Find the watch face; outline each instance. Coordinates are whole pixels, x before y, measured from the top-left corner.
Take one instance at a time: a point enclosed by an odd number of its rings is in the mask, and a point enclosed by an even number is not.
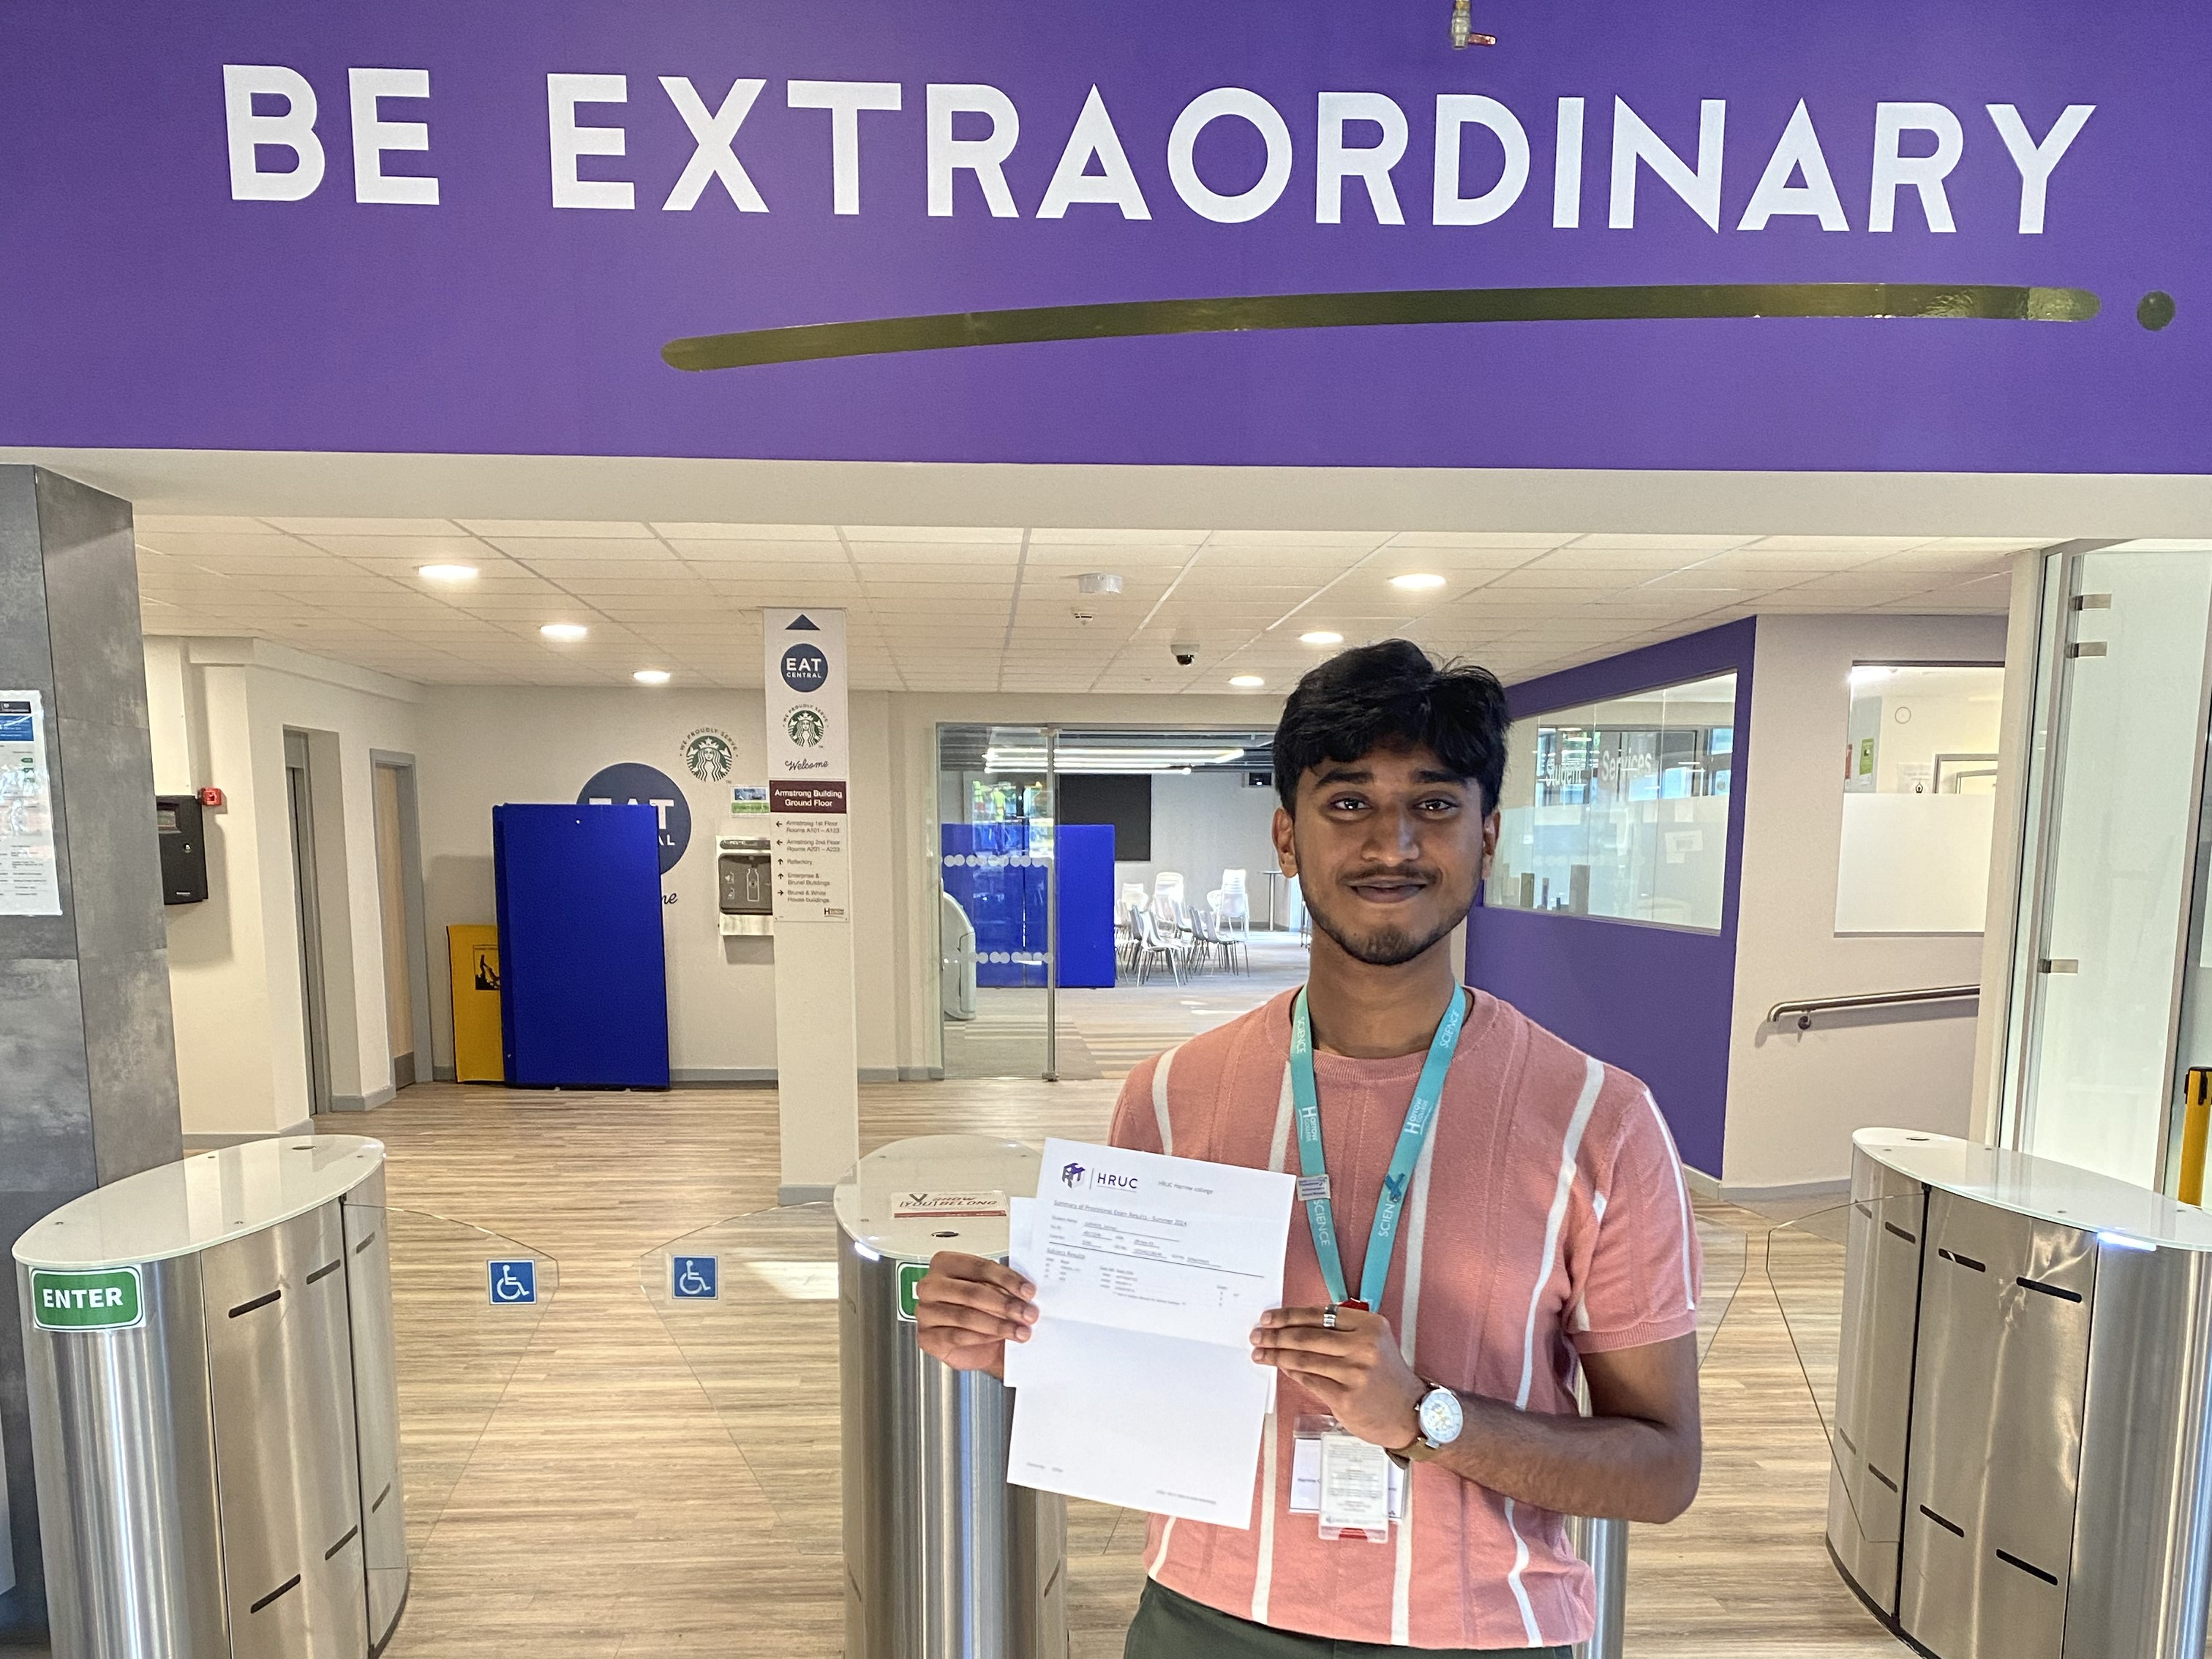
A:
[[[1456,1395],[1448,1389],[1438,1388],[1432,1390],[1423,1398],[1419,1409],[1419,1424],[1424,1436],[1432,1446],[1442,1446],[1452,1443],[1459,1437],[1463,1424],[1463,1409]]]

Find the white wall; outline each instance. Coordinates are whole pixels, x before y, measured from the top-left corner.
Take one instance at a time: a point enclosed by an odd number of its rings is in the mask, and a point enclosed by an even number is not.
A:
[[[1819,1187],[1848,1178],[1850,1132],[1879,1124],[1964,1134],[1970,1126],[1977,1024],[1965,1004],[1945,1005],[1940,1013],[1821,1017],[1808,1033],[1765,1024],[1766,1009],[1779,1000],[1976,982],[1981,977],[1981,940],[1977,934],[1838,936],[1834,930],[1844,799],[1838,761],[1847,738],[1850,667],[1856,661],[2002,661],[2005,648],[2005,619],[1984,617],[1761,616],[1758,623],[1749,737],[1745,839],[1723,1187],[1740,1194]]]
[[[264,641],[155,637],[145,641],[157,791],[185,793],[212,784],[226,791],[227,807],[205,814],[210,897],[203,904],[169,907],[166,915],[184,1131],[192,1137],[270,1135],[295,1130],[311,1113],[284,751],[287,728],[308,733],[315,805],[332,1103],[358,1109],[390,1098],[392,1082],[375,857],[371,751],[414,752],[422,688]]]
[[[689,1082],[771,1080],[776,1069],[775,941],[719,935],[714,838],[731,829],[731,786],[764,780],[763,700],[757,691],[688,691],[672,688],[566,689],[444,686],[430,690],[419,772],[426,908],[434,960],[433,1052],[439,1076],[452,1075],[451,1001],[442,980],[447,927],[495,921],[490,811],[501,803],[574,802],[586,781],[602,768],[627,761],[656,767],[681,787],[692,815],[692,838],[681,860],[663,876],[672,1077]],[[886,796],[886,694],[855,692],[851,698],[856,970],[862,1076],[895,1076],[894,1023],[869,1014],[896,1004],[890,933],[880,924],[891,909],[890,824]],[[688,773],[680,748],[685,735],[704,726],[729,733],[738,758],[729,779],[705,784]]]
[[[1219,885],[1224,869],[1241,867],[1248,872],[1248,897],[1256,916],[1263,921],[1267,913],[1265,872],[1275,867],[1271,831],[1277,798],[1274,788],[1251,787],[1242,772],[1197,772],[1182,775],[1164,773],[1152,780],[1151,861],[1116,861],[1116,892],[1124,883],[1141,882],[1149,889],[1157,873],[1171,870],[1183,874],[1186,902],[1202,905],[1206,893]]]

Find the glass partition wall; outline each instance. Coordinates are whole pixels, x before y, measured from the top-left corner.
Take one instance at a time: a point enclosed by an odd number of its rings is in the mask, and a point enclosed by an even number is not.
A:
[[[1713,932],[1722,925],[1737,676],[1732,672],[1522,719],[1510,727],[1498,845],[1485,893],[1485,904]]]
[[[2000,1136],[2003,1144],[2172,1193],[2179,1182],[2184,1079],[2191,1066],[2212,1066],[2212,952],[2205,923],[2212,888],[2205,795],[2212,609],[2212,544],[2137,543],[2047,554],[2042,589]]]

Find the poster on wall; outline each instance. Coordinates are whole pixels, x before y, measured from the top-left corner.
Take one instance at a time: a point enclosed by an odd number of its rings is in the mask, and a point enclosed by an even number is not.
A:
[[[849,751],[844,613],[841,611],[764,609],[765,698],[774,908],[779,926],[787,922],[849,923],[851,891],[848,789]]]
[[[45,721],[40,690],[0,690],[0,915],[40,916],[61,915],[52,819],[52,796],[44,746]]]

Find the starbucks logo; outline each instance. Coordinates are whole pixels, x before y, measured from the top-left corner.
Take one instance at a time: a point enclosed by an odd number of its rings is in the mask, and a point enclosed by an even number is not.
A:
[[[681,752],[687,769],[696,780],[709,784],[720,782],[730,775],[734,763],[734,745],[728,734],[717,729],[702,728],[688,734],[683,742]]]
[[[821,744],[826,732],[826,719],[821,711],[811,706],[801,705],[790,709],[784,720],[787,736],[793,745],[801,748],[811,748]]]

